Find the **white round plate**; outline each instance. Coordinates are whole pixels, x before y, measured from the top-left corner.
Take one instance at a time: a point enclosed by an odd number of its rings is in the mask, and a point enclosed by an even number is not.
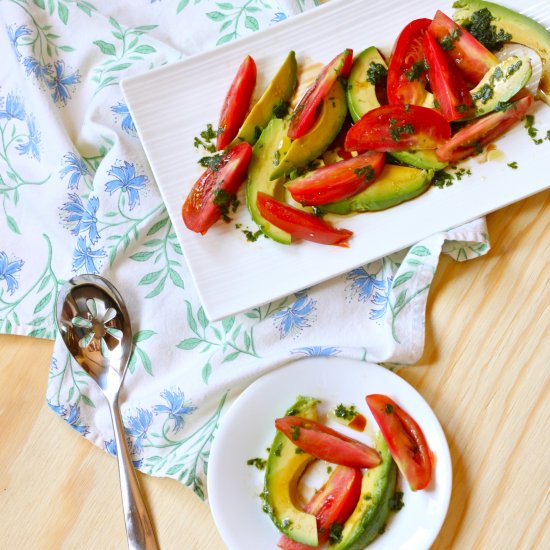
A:
[[[208,474],[209,499],[215,523],[224,541],[231,550],[275,550],[280,534],[262,508],[262,502],[259,495],[263,487],[264,472],[246,464],[248,459],[259,457],[264,459],[275,434],[274,419],[283,416],[299,394],[314,397],[323,401],[318,406],[320,418],[339,403],[354,404],[367,419],[367,431],[359,433],[327,419],[326,424],[368,444],[372,444],[371,436],[378,428],[365,402],[365,396],[374,393],[386,394],[396,401],[403,409],[413,416],[422,429],[435,458],[435,475],[429,487],[423,491],[412,492],[400,473],[399,478],[399,490],[403,491],[404,508],[391,516],[385,532],[369,545],[369,550],[417,550],[428,549],[437,536],[446,515],[451,494],[452,478],[451,458],[444,433],[434,413],[418,392],[399,376],[380,366],[357,361],[335,358],[309,358],[292,363],[257,380],[240,395],[223,418],[212,446]]]

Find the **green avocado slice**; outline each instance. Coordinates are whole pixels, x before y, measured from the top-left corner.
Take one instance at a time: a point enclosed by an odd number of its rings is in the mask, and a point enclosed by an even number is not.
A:
[[[252,218],[258,225],[264,234],[276,241],[283,244],[291,244],[291,235],[267,221],[261,214],[257,206],[257,197],[259,191],[274,197],[279,191],[284,195],[283,179],[270,181],[270,175],[277,161],[281,141],[285,138],[288,126],[287,122],[274,117],[268,124],[253,148],[252,156],[249,166],[246,187],[246,204]]]
[[[323,212],[343,215],[355,212],[376,211],[386,209],[413,198],[426,191],[429,186],[434,174],[433,170],[421,170],[416,168],[386,164],[379,178],[362,192],[348,199],[319,207]]]
[[[312,130],[302,137],[291,142],[287,152],[280,155],[281,160],[279,165],[272,172],[271,179],[275,180],[290,173],[294,170],[305,166],[322,155],[334,140],[340,131],[346,118],[348,110],[345,95],[344,85],[339,79],[332,87],[327,97],[323,104],[319,118]],[[283,146],[288,148],[288,143]]]
[[[539,88],[539,97],[550,106],[550,32],[542,25],[531,18],[499,5],[481,0],[458,0],[453,3],[453,8],[458,8],[453,15],[454,20],[463,26],[468,24],[474,12],[484,9],[488,9],[493,17],[491,24],[500,30],[511,35],[511,42],[522,44],[535,50],[541,58],[543,66],[543,70]]]
[[[475,88],[470,91],[476,109],[475,116],[481,116],[497,109],[499,105],[507,101],[523,88],[530,78],[532,73],[530,61],[527,57],[520,58],[516,56],[511,56],[488,71]]]
[[[362,481],[361,494],[357,506],[344,525],[339,542],[330,546],[330,550],[361,550],[373,541],[383,530],[390,513],[390,501],[395,493],[397,481],[397,467],[380,432],[375,442],[382,459],[381,464],[374,468],[365,470]]]
[[[288,102],[293,94],[296,86],[297,78],[297,63],[294,50],[290,52],[272,80],[268,87],[249,113],[240,129],[238,134],[231,144],[234,145],[245,140],[252,145],[256,143],[261,133],[273,117],[281,118],[286,115],[288,108]]]
[[[350,114],[355,123],[365,114],[371,110],[380,106],[379,102],[376,95],[376,79],[383,71],[387,71],[387,64],[376,48],[373,46],[363,50],[355,59],[349,77],[346,93],[346,97]]]
[[[276,527],[290,539],[312,546],[317,546],[318,542],[317,525],[316,517],[301,510],[295,505],[298,480],[306,468],[315,458],[306,453],[296,452],[297,448],[282,432],[277,432],[271,445],[266,467],[263,497],[264,501],[264,509],[269,515]],[[319,401],[315,398],[300,396],[292,407],[286,412],[286,416],[294,415],[313,420],[317,420],[317,410],[316,405]]]

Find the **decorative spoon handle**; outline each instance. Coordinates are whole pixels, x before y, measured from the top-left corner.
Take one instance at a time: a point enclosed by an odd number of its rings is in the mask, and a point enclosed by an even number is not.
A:
[[[108,399],[109,403],[117,451],[120,484],[129,550],[158,550],[157,544],[149,515],[139,487],[138,480],[127,448],[123,425],[118,404],[118,395]]]

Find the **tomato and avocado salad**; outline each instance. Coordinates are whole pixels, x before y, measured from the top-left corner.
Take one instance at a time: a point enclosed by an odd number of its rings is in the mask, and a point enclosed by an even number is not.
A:
[[[264,478],[263,508],[281,533],[277,546],[285,550],[304,550],[321,547],[328,543],[328,548],[339,550],[361,550],[384,532],[391,512],[397,512],[405,505],[398,481],[399,469],[413,490],[421,490],[431,483],[434,468],[432,456],[421,429],[414,419],[387,395],[366,395],[366,401],[375,420],[370,426],[381,429],[369,435],[375,449],[324,424],[316,409],[321,400],[311,397],[299,396],[283,417],[275,420],[275,436],[269,450]],[[328,475],[318,490],[308,499],[303,498],[301,487],[308,486],[308,470],[322,465]],[[341,403],[328,414],[328,419],[335,419],[334,412],[339,410],[339,416],[349,418],[364,417],[355,405],[345,406]]]
[[[429,190],[436,174],[457,162],[480,154],[484,148],[527,116],[534,101],[540,99],[550,105],[550,31],[526,16],[485,0],[456,0],[453,18],[438,9],[431,19],[426,17],[410,21],[399,33],[386,59],[377,45],[368,44],[355,56],[350,48],[343,49],[320,70],[311,85],[296,98],[298,67],[295,51],[291,51],[257,101],[251,102],[256,83],[256,64],[248,55],[239,67],[223,103],[215,136],[217,153],[200,161],[206,169],[191,191],[181,210],[186,227],[203,235],[221,216],[227,223],[238,201],[230,201],[246,178],[246,204],[252,219],[266,237],[286,245],[301,240],[347,247],[353,232],[338,227],[340,219],[333,217],[392,208]],[[508,41],[521,45],[524,53],[497,57],[495,53]],[[533,71],[528,48],[540,55],[543,71]]]

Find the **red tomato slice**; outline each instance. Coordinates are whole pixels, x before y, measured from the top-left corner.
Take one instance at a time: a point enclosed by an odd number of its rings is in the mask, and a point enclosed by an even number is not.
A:
[[[345,148],[351,151],[394,151],[428,149],[434,149],[450,138],[451,132],[450,126],[443,116],[433,109],[412,105],[388,105],[379,107],[368,112],[351,128],[346,137]]]
[[[473,108],[473,104],[469,89],[462,76],[452,61],[445,53],[435,38],[428,31],[424,38],[425,55],[429,68],[428,72],[432,91],[438,104],[438,109],[447,121],[454,121],[463,118],[471,113]]]
[[[399,468],[413,491],[420,490],[428,486],[432,478],[432,455],[422,431],[413,418],[396,404],[392,399],[385,395],[374,394],[366,396],[366,401],[375,419],[378,424],[390,451]]]
[[[498,60],[495,55],[486,48],[464,28],[459,25],[438,9],[433,20],[428,29],[429,33],[434,36],[467,80],[473,86],[477,85],[489,69],[498,64]]]
[[[257,198],[257,205],[262,216],[268,221],[277,227],[291,234],[293,240],[298,239],[303,239],[322,244],[336,245],[344,247],[348,246],[347,242],[353,234],[351,231],[344,229],[338,229],[334,227],[327,222],[318,217],[283,203],[264,193],[259,192]]]
[[[317,520],[318,542],[320,546],[329,540],[331,526],[335,523],[342,525],[348,519],[358,503],[361,492],[362,474],[360,469],[343,466],[337,466],[326,482],[313,496],[304,508],[305,512],[315,515]],[[285,550],[311,550],[311,546],[294,541],[283,535],[278,542],[278,546]]]
[[[235,138],[245,118],[249,108],[256,81],[256,64],[251,56],[247,56],[240,66],[227,94],[221,111],[218,128],[217,146],[217,150],[223,150]]]
[[[425,66],[423,38],[431,22],[430,19],[422,18],[410,22],[401,32],[394,46],[388,66],[387,87],[387,96],[389,104],[408,104],[419,105],[423,103],[428,93],[426,89],[427,79],[427,72]]]
[[[340,76],[347,78],[349,75],[353,61],[353,50],[347,49],[337,56],[327,65],[322,70],[311,87],[306,92],[295,109],[287,134],[293,140],[297,139],[307,134],[314,126],[321,111],[322,103],[326,98],[333,85]]]
[[[533,97],[529,95],[511,104],[505,111],[494,112],[476,120],[460,129],[449,141],[436,149],[436,154],[439,159],[446,162],[455,162],[476,154],[485,146],[507,131],[522,119],[533,102]]]
[[[294,199],[304,205],[320,205],[345,199],[360,192],[377,179],[385,165],[385,157],[383,153],[377,152],[368,152],[361,155],[320,168],[302,177],[291,181],[287,187]]]
[[[246,141],[237,145],[221,156],[217,166],[206,170],[195,183],[182,207],[182,215],[184,223],[190,230],[203,234],[222,216],[222,207],[227,207],[229,202],[238,190],[245,177],[252,153],[252,148]]]
[[[361,468],[370,468],[378,465],[381,460],[377,451],[358,441],[343,435],[317,422],[295,416],[286,416],[275,421],[275,426],[298,447],[307,453],[319,459],[339,465]]]

